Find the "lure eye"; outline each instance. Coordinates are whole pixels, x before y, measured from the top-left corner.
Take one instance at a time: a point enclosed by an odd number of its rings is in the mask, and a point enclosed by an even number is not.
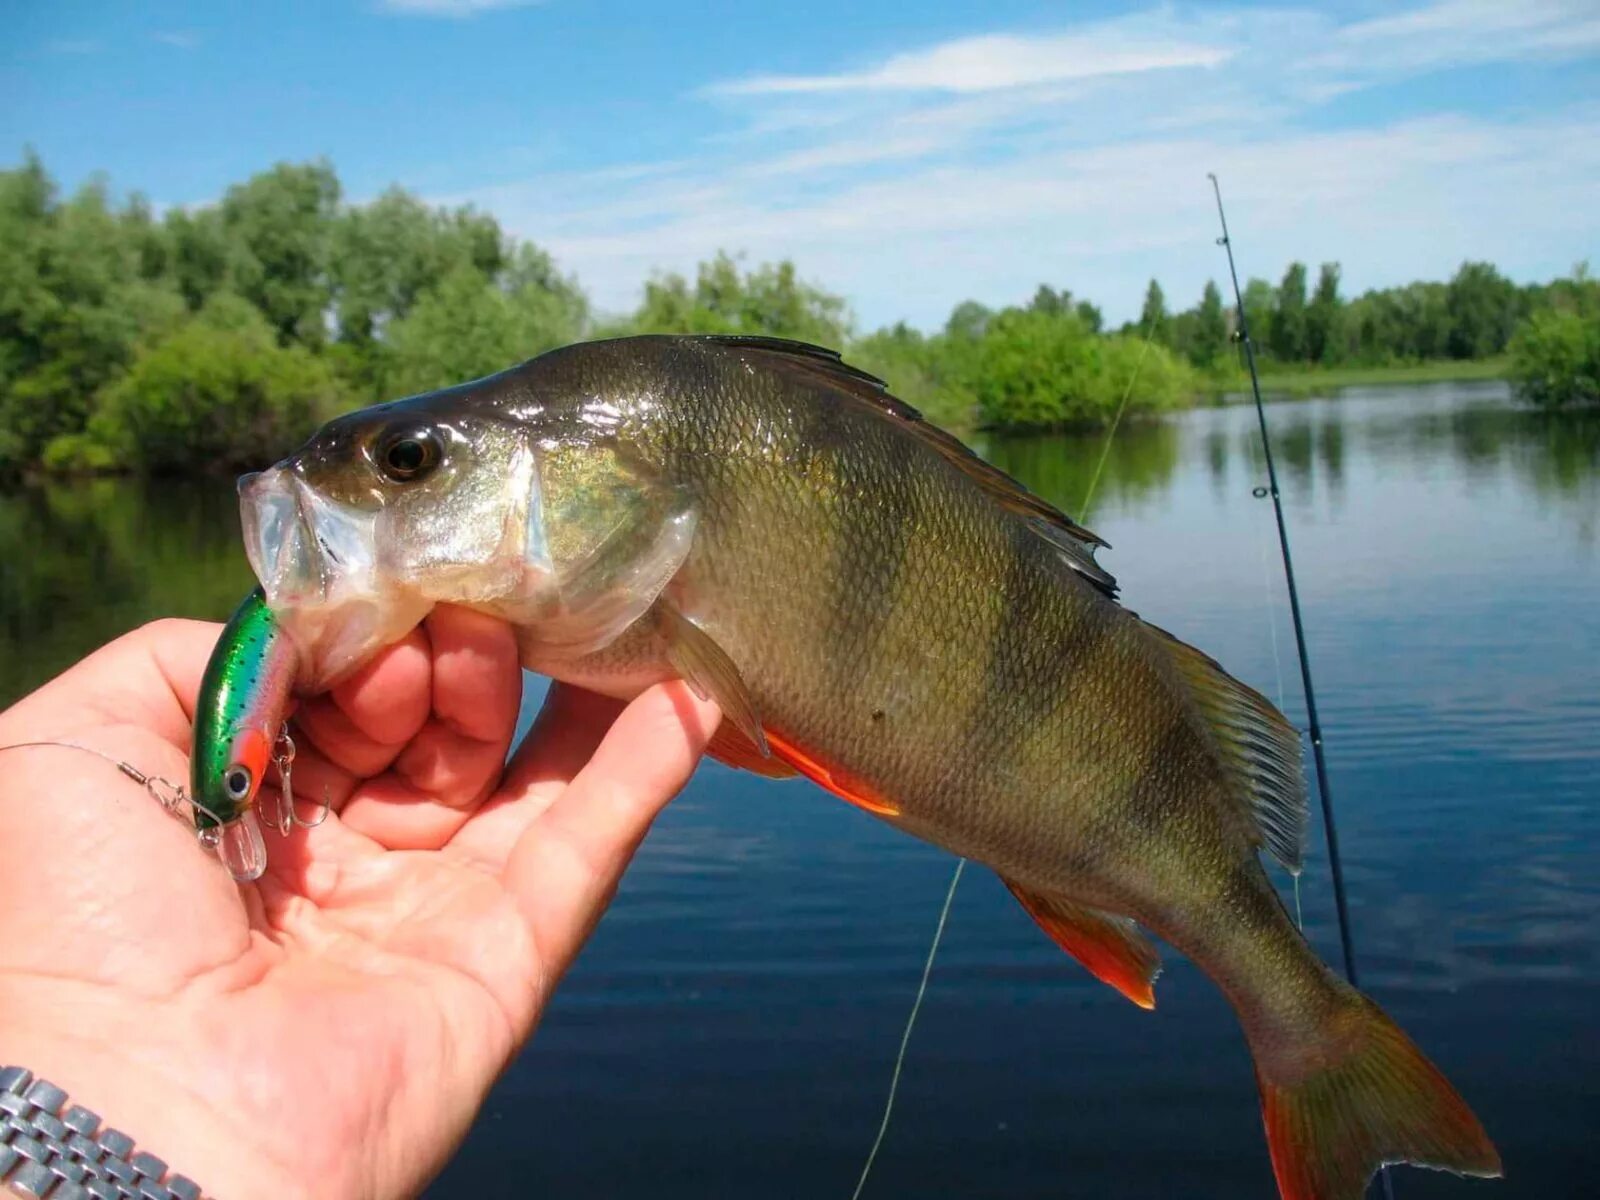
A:
[[[376,456],[377,466],[390,481],[400,483],[412,482],[426,475],[436,467],[441,455],[440,445],[436,436],[429,430],[408,430],[392,436],[382,443]]]
[[[226,772],[223,778],[223,788],[230,799],[242,802],[250,796],[252,775],[249,769],[242,765],[233,765]]]

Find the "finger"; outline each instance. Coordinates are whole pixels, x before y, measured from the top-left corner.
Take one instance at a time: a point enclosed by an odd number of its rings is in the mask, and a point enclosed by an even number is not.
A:
[[[514,633],[504,622],[464,609],[443,605],[427,618],[427,632],[433,655],[430,717],[396,757],[390,770],[358,786],[342,813],[345,821],[357,830],[391,849],[437,849],[449,840],[499,781],[514,728],[521,695],[521,673]]]
[[[504,879],[529,922],[552,981],[568,966],[612,895],[622,873],[655,816],[688,780],[721,717],[715,703],[698,700],[686,686],[676,682],[652,687],[632,702],[612,727],[587,765],[519,840],[507,863]]]
[[[513,630],[505,622],[460,607],[440,606],[429,616],[427,624],[434,655],[431,718],[405,748],[396,764],[396,773],[417,789],[456,807],[465,807],[485,797],[502,774],[520,703],[522,682],[519,658]]]
[[[298,710],[294,724],[330,762],[356,777],[371,777],[389,768],[406,744],[424,727],[432,706],[433,661],[428,637],[419,626],[398,643],[379,652],[373,660],[327,694],[309,699]]]
[[[556,681],[550,687],[530,732],[513,758],[495,795],[479,809],[452,839],[452,846],[498,874],[521,833],[541,814],[590,759],[624,706],[623,702]]]
[[[88,725],[132,724],[152,730],[164,740],[186,752],[189,746],[195,699],[206,664],[221,628],[215,623],[169,619],[149,623],[105,645],[1,714],[8,741],[21,740],[26,729],[29,736],[49,736],[62,730],[83,730]]]
[[[290,783],[299,813],[308,814],[313,807],[319,807],[325,803],[333,813],[341,812],[364,780],[338,764],[332,762],[313,744],[303,740],[298,746],[290,771]],[[276,786],[282,781],[275,766],[269,773],[268,780]],[[263,798],[257,802],[264,806],[268,802]]]

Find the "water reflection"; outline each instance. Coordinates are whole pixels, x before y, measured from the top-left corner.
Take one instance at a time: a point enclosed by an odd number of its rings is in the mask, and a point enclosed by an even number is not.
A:
[[[195,481],[100,480],[55,482],[0,493],[0,704],[11,700],[109,638],[155,615],[223,618],[252,581],[240,547],[232,481],[220,478]],[[1354,453],[1385,471],[1415,471],[1445,450],[1477,487],[1510,475],[1575,525],[1583,542],[1592,543],[1600,526],[1600,416],[1527,412],[1509,405],[1502,385],[1418,389],[1398,393],[1356,388],[1340,398],[1273,404],[1271,414],[1280,471],[1291,502],[1337,513],[1344,504],[1347,456]],[[1167,421],[1126,421],[1111,442],[1093,508],[1131,513],[1161,497],[1188,461],[1205,471],[1216,497],[1262,482],[1263,467],[1253,412],[1244,406],[1196,410]],[[979,452],[1069,514],[1079,516],[1105,442],[1104,433],[1087,432],[1021,439],[977,438]]]
[[[0,492],[0,687],[0,705],[10,702],[107,640],[157,615],[223,619],[253,582],[240,543],[236,501],[231,480],[159,481],[99,479],[53,483]]]
[[[996,466],[1024,482],[1032,490],[1068,514],[1082,516],[1086,498],[1103,452],[1106,458],[1091,505],[1098,510],[1110,503],[1126,505],[1163,489],[1179,465],[1182,434],[1178,426],[1165,421],[1130,421],[1121,425],[1107,450],[1106,435],[1098,432],[1019,438],[980,438],[974,447]]]
[[[1600,421],[1515,411],[1500,387],[1364,391],[1272,406],[1339,807],[1353,916],[1366,984],[1463,1089],[1501,1145],[1512,1173],[1484,1196],[1564,1196],[1592,1163],[1600,914],[1593,846],[1600,844],[1597,572],[1592,546],[1600,509]],[[515,1187],[562,1195],[829,1195],[850,1189],[881,1109],[883,1088],[950,869],[947,857],[797,783],[772,782],[710,766],[668,810],[529,1050],[509,1070],[433,1196],[506,1196]],[[886,1196],[1272,1195],[1248,1060],[1224,1001],[1171,954],[1157,1014],[1139,1013],[1063,959],[985,871],[964,882],[909,1061],[896,1122],[873,1182]],[[158,614],[222,617],[248,586],[231,483],[221,479],[182,485],[102,481],[0,492],[0,704],[119,632]],[[1269,599],[1289,658],[1270,506],[1249,496],[1263,474],[1253,410],[1235,405],[1122,427],[1114,440],[1088,523],[1117,546],[1104,557],[1136,610],[1202,647],[1247,681],[1277,696]],[[1077,515],[1105,440],[1088,434],[986,444],[992,460]],[[1325,858],[1314,840],[1303,884],[1307,933],[1328,959],[1337,955]],[[1474,1193],[1455,1179],[1410,1172],[1398,1180],[1406,1198]],[[1300,720],[1291,666],[1286,708]]]

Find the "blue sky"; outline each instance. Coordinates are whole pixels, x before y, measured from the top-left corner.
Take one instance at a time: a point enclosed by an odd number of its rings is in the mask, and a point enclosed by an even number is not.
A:
[[[1594,0],[1250,5],[978,3],[649,3],[644,0],[371,0],[243,4],[8,2],[0,40],[0,147],[13,162],[31,144],[68,188],[97,171],[162,206],[202,203],[274,160],[328,157],[355,201],[397,182],[438,203],[474,203],[553,252],[606,310],[631,308],[652,269],[686,270],[721,247],[758,261],[782,257],[850,300],[859,324],[938,325],[957,301],[1015,302],[1044,280],[1102,303],[1113,320],[1133,315],[1151,275],[1182,305],[1222,271],[1205,171],[1222,176],[1244,272],[1276,277],[1289,259],[1341,261],[1348,291],[1450,273],[1464,257],[1490,258],[1519,279],[1546,278],[1600,253],[1600,6]]]

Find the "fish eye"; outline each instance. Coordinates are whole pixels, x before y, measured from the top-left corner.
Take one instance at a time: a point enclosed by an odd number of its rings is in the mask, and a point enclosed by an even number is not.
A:
[[[412,482],[426,475],[438,464],[441,454],[439,440],[430,430],[406,430],[391,436],[381,444],[376,457],[376,463],[383,474],[392,481],[399,483]]]
[[[229,798],[235,801],[243,801],[251,794],[252,774],[248,768],[238,763],[229,767],[223,778],[224,789]]]

